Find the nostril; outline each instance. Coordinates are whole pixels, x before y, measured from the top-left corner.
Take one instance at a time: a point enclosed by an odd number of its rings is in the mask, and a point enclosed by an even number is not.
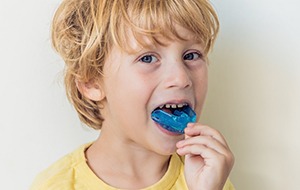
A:
[[[167,69],[166,67],[167,72],[164,72],[165,80],[165,84],[166,88],[175,88],[173,87],[182,88],[186,88],[191,86],[192,84],[192,77],[190,69],[186,67],[183,63],[179,62],[175,62],[174,64],[169,64]]]
[[[167,85],[168,83],[167,87],[174,87],[183,88],[187,88],[191,86],[192,86],[192,79],[191,81],[190,76],[181,74],[182,75],[177,75],[172,77],[168,82]]]

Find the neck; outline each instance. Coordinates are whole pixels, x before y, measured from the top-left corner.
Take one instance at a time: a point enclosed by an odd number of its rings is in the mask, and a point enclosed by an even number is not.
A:
[[[86,152],[86,156],[90,167],[99,178],[108,184],[115,187],[124,189],[140,189],[152,185],[161,179],[167,170],[170,156],[160,155],[157,153],[150,151],[145,148],[140,146],[134,142],[116,135],[116,133],[111,133],[103,129],[102,130],[100,136]]]

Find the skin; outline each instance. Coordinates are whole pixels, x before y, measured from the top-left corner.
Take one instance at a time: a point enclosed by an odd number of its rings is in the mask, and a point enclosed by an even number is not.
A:
[[[115,187],[125,189],[139,189],[152,185],[161,179],[167,170],[170,155],[176,152],[180,155],[185,156],[185,175],[189,189],[221,190],[233,165],[233,156],[225,140],[219,132],[209,127],[199,123],[189,124],[185,131],[185,135],[176,135],[165,131],[151,119],[151,112],[157,107],[166,103],[188,103],[199,116],[204,103],[207,90],[207,70],[206,55],[203,55],[203,47],[194,40],[192,33],[177,25],[178,33],[188,40],[184,41],[176,40],[169,41],[163,38],[159,39],[167,44],[166,46],[151,46],[147,48],[140,48],[132,35],[128,39],[128,44],[137,50],[137,53],[130,54],[114,47],[104,66],[103,72],[105,76],[96,84],[78,84],[79,89],[83,95],[93,100],[103,102],[104,107],[101,111],[105,119],[99,137],[86,152],[87,162],[95,174],[105,182]]]

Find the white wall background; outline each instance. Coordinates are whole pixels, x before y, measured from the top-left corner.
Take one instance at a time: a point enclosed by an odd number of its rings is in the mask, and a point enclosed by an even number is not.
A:
[[[211,56],[210,75],[210,87],[207,101],[202,121],[222,131],[227,138],[236,156],[236,162],[231,178],[238,190],[280,190],[285,189],[296,190],[300,188],[300,119],[300,2],[295,0],[280,1],[276,0],[212,0],[219,14],[221,23],[221,32],[215,48]],[[65,154],[73,150],[83,143],[91,141],[96,138],[97,133],[82,127],[74,111],[65,98],[61,73],[63,66],[61,59],[51,50],[49,30],[51,18],[60,0],[42,1],[35,0],[19,1],[3,0],[0,6],[0,85],[1,89],[0,98],[0,173],[1,189],[27,189],[37,173]]]

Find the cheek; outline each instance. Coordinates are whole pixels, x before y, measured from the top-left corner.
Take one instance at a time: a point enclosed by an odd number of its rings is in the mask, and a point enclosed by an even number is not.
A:
[[[204,66],[202,67],[198,70],[197,70],[193,73],[194,79],[194,87],[198,93],[204,95],[202,94],[206,94],[207,90],[208,82],[208,72],[207,67],[206,65],[202,65]]]
[[[207,69],[204,69],[200,74],[199,72],[195,80],[194,86],[196,101],[196,112],[200,114],[205,101],[206,96],[208,88],[208,82]]]
[[[151,94],[151,80],[147,80],[139,75],[122,71],[117,75],[113,76],[107,80],[106,86],[107,92],[107,102],[114,107],[112,111],[118,112],[120,114],[128,116],[137,115],[135,114],[142,113],[141,110],[145,109]]]
[[[207,81],[204,81],[198,85],[196,89],[195,87],[195,94],[196,100],[199,105],[203,105],[204,102],[206,97],[207,91]]]

